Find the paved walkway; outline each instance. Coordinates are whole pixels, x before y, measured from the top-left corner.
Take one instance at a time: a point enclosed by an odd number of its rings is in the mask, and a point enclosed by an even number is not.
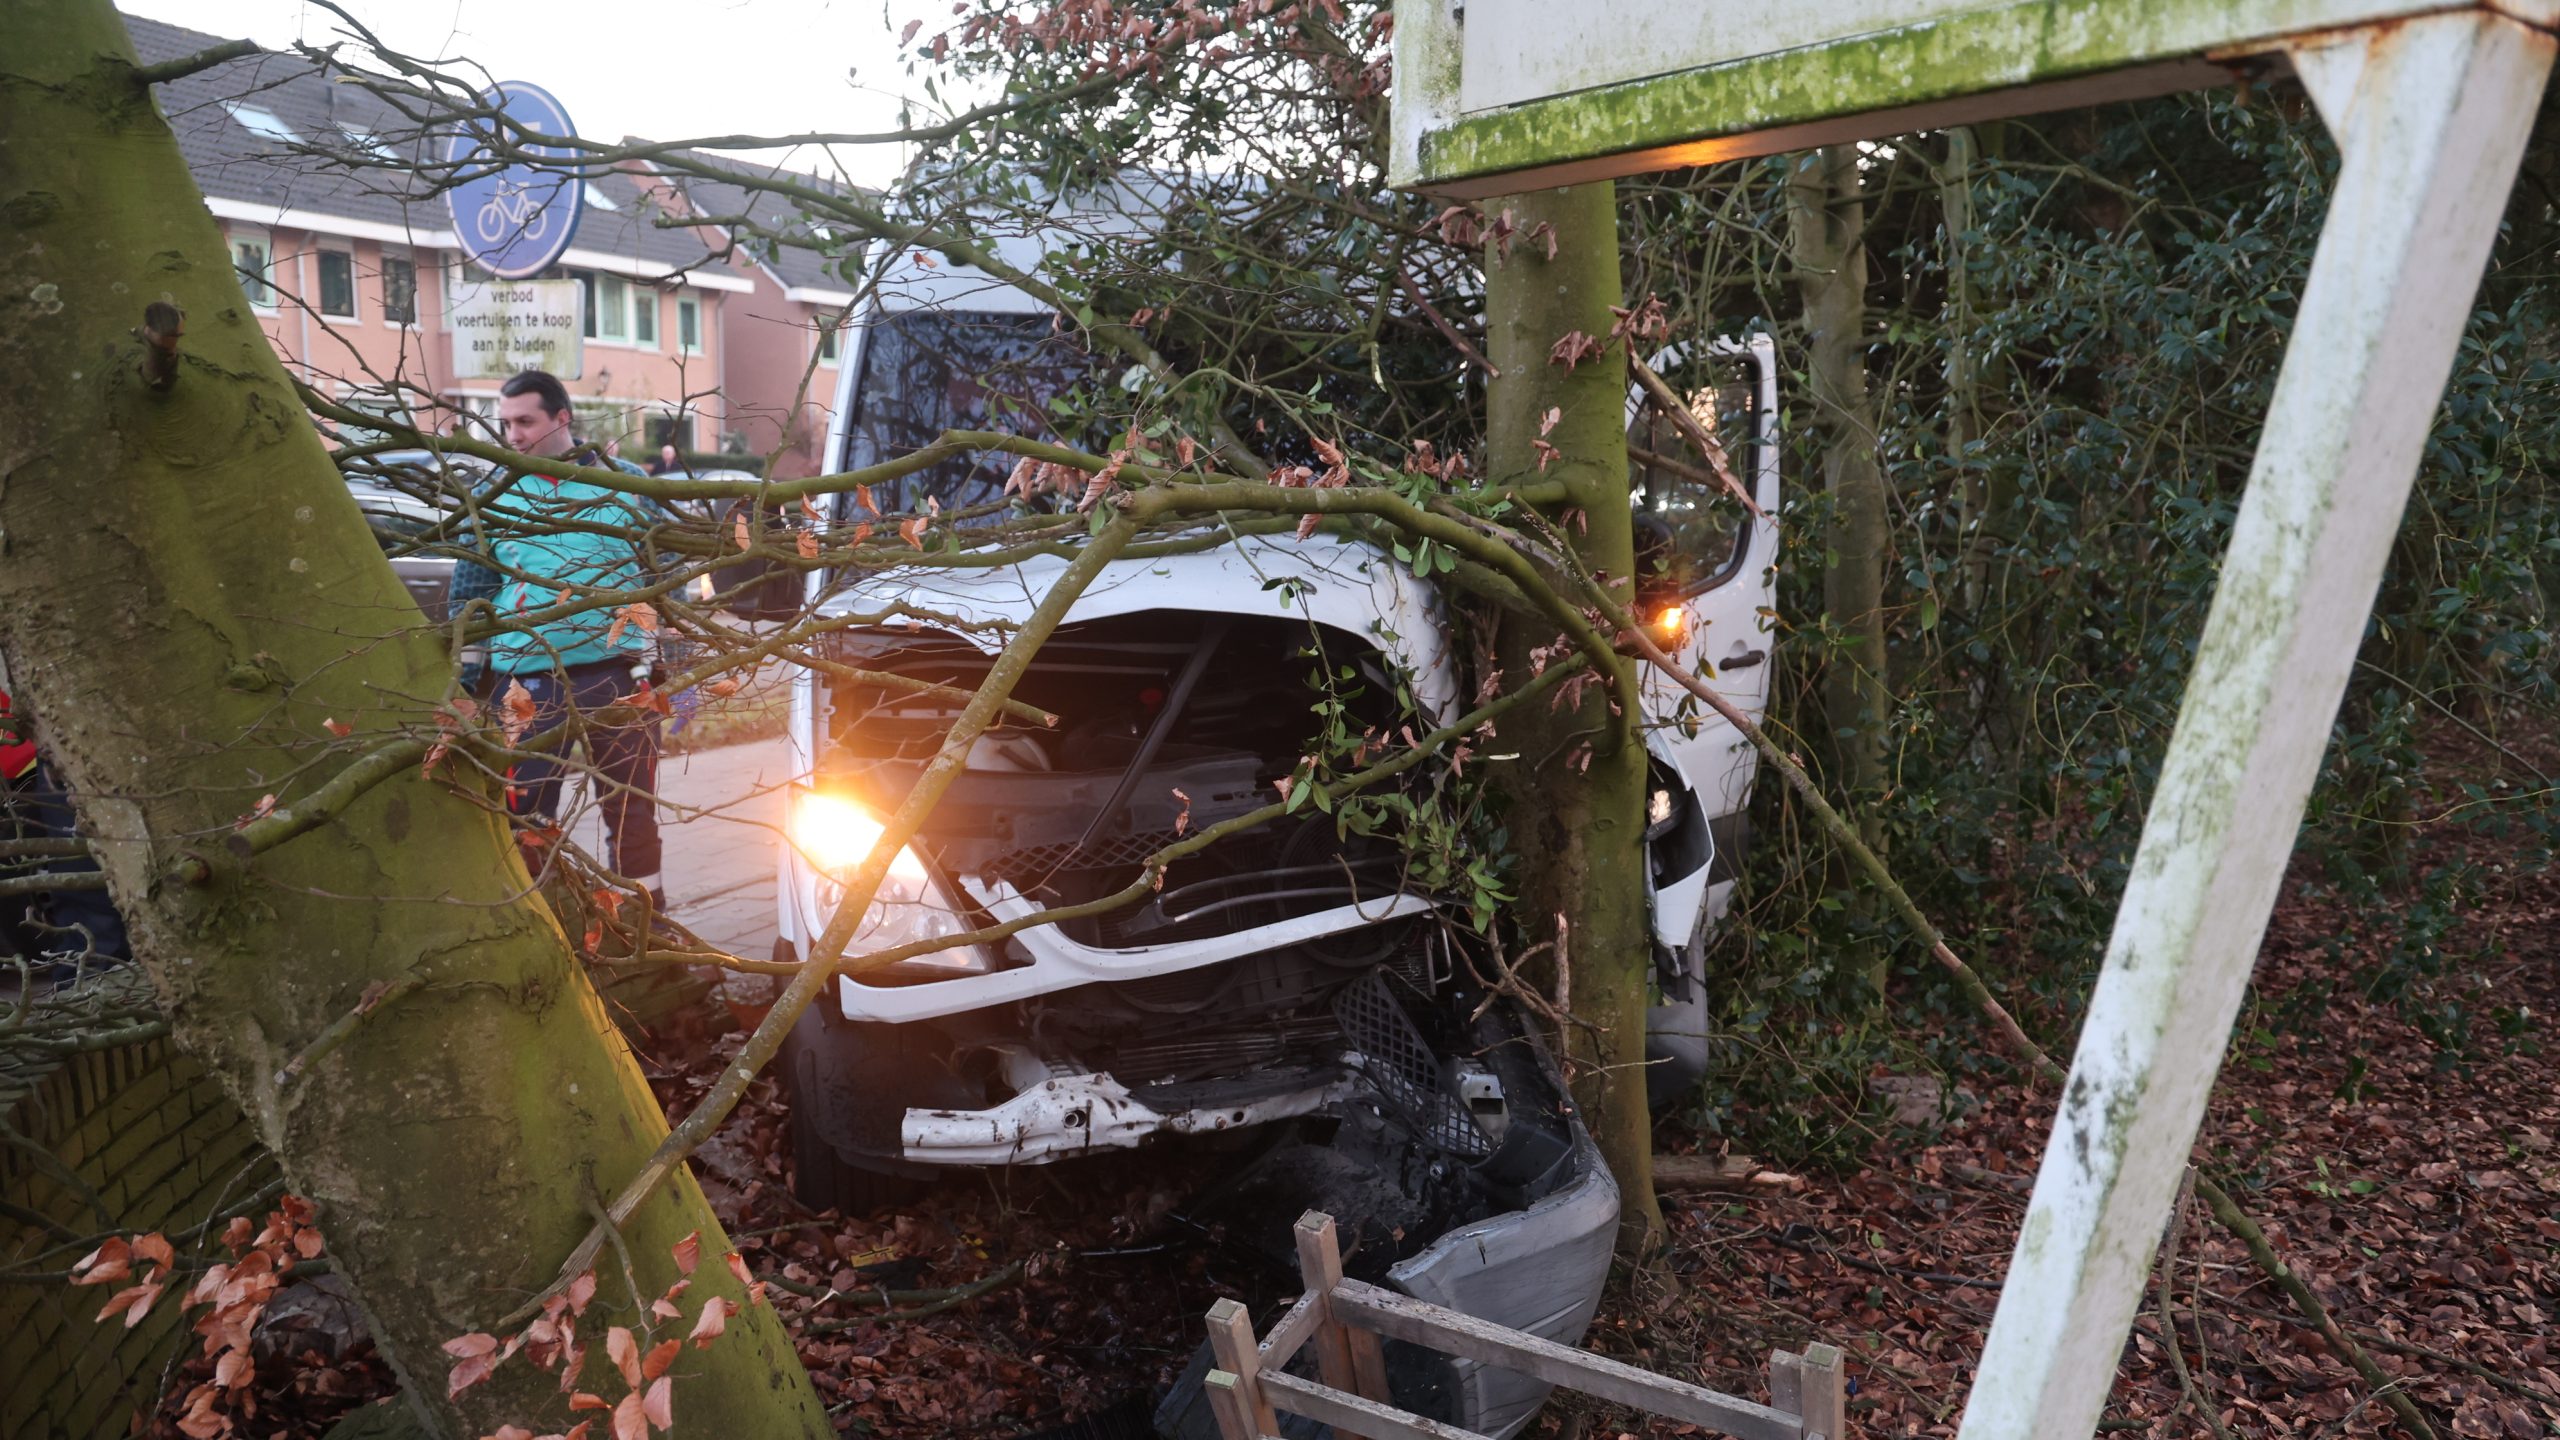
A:
[[[776,848],[784,813],[782,786],[790,779],[787,745],[779,738],[665,758],[660,771],[661,816],[665,853],[664,881],[671,916],[711,943],[741,957],[768,958],[776,935]],[[570,834],[593,854],[604,855],[602,824],[581,786],[565,798],[576,817]]]

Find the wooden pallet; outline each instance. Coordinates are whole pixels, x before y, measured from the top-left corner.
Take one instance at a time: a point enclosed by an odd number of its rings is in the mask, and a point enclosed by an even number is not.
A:
[[[1470,1360],[1530,1374],[1548,1383],[1744,1440],[1846,1440],[1841,1355],[1832,1345],[1809,1345],[1804,1354],[1772,1353],[1769,1406],[1674,1380],[1344,1277],[1334,1221],[1314,1210],[1300,1217],[1294,1233],[1306,1291],[1259,1341],[1243,1305],[1222,1299],[1207,1314],[1209,1336],[1216,1364],[1205,1385],[1224,1440],[1274,1440],[1282,1412],[1328,1424],[1342,1440],[1486,1440],[1478,1434],[1392,1407],[1379,1338],[1384,1336]],[[1320,1382],[1283,1373],[1302,1346],[1314,1343]]]

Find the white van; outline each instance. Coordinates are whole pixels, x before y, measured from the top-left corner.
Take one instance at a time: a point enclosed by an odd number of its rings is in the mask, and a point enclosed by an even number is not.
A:
[[[814,1207],[876,1205],[951,1167],[1031,1165],[1176,1135],[1233,1148],[1237,1164],[1217,1201],[1280,1247],[1302,1209],[1327,1209],[1343,1225],[1354,1273],[1497,1322],[1573,1343],[1597,1306],[1614,1237],[1619,1197],[1530,1030],[1503,1006],[1482,1007],[1468,933],[1437,896],[1411,887],[1393,841],[1345,835],[1313,810],[1178,861],[1146,903],[840,982],[805,1016],[783,1051],[800,1196]],[[1399,696],[1437,723],[1460,714],[1467,691],[1435,588],[1368,544],[1281,535],[1119,560],[1079,600],[1015,692],[1061,722],[991,731],[892,873],[853,947],[854,953],[1112,892],[1175,835],[1262,806],[1307,750],[1322,697],[1397,729]],[[987,276],[902,255],[880,261],[876,299],[851,329],[825,461],[847,471],[907,452],[950,427],[1034,432],[1051,395],[1119,377],[1033,299]],[[1755,760],[1737,733],[1660,676],[1648,676],[1649,876],[1661,995],[1653,1047],[1662,1090],[1691,1090],[1705,1065],[1705,940],[1730,901]],[[778,959],[797,959],[833,916],[836,868],[857,861],[939,744],[957,705],[805,669],[794,682],[792,833],[780,850]],[[1650,561],[1645,617],[1754,715],[1765,702],[1775,528],[1722,498],[1655,419],[1632,408],[1631,446],[1667,457],[1630,475]],[[812,578],[808,596],[824,615],[883,617],[830,635],[831,656],[860,669],[973,688],[1003,640],[1068,563],[1064,546],[1019,565]],[[1773,354],[1760,337],[1674,370],[1715,376],[1700,397],[1766,513],[1778,508]],[[1426,1414],[1492,1436],[1525,1424],[1546,1388],[1525,1376],[1413,1352],[1396,1363],[1398,1398]],[[881,510],[1001,513],[1011,456],[958,457],[875,492]],[[1178,1390],[1159,1424],[1205,1436],[1208,1416]],[[1028,264],[1043,236],[1006,247]]]

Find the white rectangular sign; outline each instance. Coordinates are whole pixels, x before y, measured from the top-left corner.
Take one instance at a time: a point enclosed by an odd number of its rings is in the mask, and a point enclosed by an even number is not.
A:
[[[502,379],[528,369],[543,369],[565,380],[581,378],[583,367],[583,291],[576,280],[455,280],[448,288],[446,327],[452,337],[454,379]]]
[[[1570,0],[1395,0],[1392,183],[1465,198],[1497,195],[2212,86],[2283,78],[2286,48],[2326,32],[2448,12],[2497,14],[2544,29],[2560,28],[2560,0],[1750,0]]]

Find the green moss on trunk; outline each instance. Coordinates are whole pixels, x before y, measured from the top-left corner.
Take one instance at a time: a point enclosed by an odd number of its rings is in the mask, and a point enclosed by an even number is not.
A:
[[[182,1045],[223,1083],[321,1214],[333,1256],[356,1286],[421,1418],[439,1434],[482,1435],[505,1423],[566,1429],[557,1379],[517,1359],[456,1404],[446,1402],[441,1341],[489,1325],[542,1286],[590,1223],[590,1202],[621,1187],[665,1130],[663,1117],[547,912],[525,898],[528,881],[488,797],[406,766],[315,832],[249,859],[224,844],[267,794],[287,807],[358,754],[402,735],[427,733],[450,680],[437,638],[402,628],[409,609],[254,319],[172,136],[137,77],[121,24],[107,0],[22,0],[0,13],[0,388],[0,646],[103,844],[112,889]],[[676,1411],[741,1437],[833,1434],[777,1319],[759,1306],[678,1367]],[[611,1264],[583,1332],[639,1323],[648,1300],[675,1278],[669,1245],[700,1229],[708,1257],[685,1304],[736,1292],[710,1210],[688,1177],[665,1188],[624,1230],[640,1296]],[[376,983],[414,974],[424,986],[377,1012],[287,1091],[276,1073]],[[186,312],[178,375],[165,390],[144,383],[135,326],[159,299]],[[209,882],[177,880],[192,854]]]
[[[1889,712],[1883,593],[1888,518],[1886,489],[1876,451],[1880,420],[1865,374],[1866,259],[1865,214],[1858,147],[1838,144],[1805,156],[1788,187],[1791,258],[1803,306],[1813,433],[1830,510],[1823,584],[1826,633],[1834,648],[1827,665],[1822,708],[1839,782],[1848,793],[1863,841],[1880,855],[1885,848],[1878,801],[1885,786],[1885,725]],[[1886,954],[1880,946],[1866,967],[1868,982],[1881,997],[1886,976]],[[1851,884],[1844,868],[1836,883]]]
[[[1621,1255],[1642,1255],[1662,1230],[1651,1181],[1650,1129],[1643,1070],[1650,950],[1641,838],[1646,758],[1633,705],[1616,708],[1609,689],[1593,684],[1574,705],[1532,707],[1503,723],[1503,750],[1520,756],[1502,768],[1521,877],[1520,916],[1529,942],[1553,939],[1561,921],[1575,1027],[1562,1040],[1585,1117],[1622,1190]],[[1570,486],[1570,499],[1552,516],[1585,567],[1612,580],[1625,604],[1634,558],[1625,443],[1626,355],[1619,345],[1572,367],[1549,359],[1559,339],[1575,331],[1605,341],[1621,296],[1613,185],[1602,183],[1488,202],[1489,211],[1511,210],[1523,238],[1488,254],[1488,355],[1498,372],[1488,398],[1488,473],[1497,480],[1543,473]],[[1513,617],[1498,640],[1502,666],[1515,681],[1532,673],[1531,653],[1558,638],[1552,625]],[[1555,258],[1548,250],[1542,225],[1553,227]],[[1542,465],[1540,441],[1555,448]]]

